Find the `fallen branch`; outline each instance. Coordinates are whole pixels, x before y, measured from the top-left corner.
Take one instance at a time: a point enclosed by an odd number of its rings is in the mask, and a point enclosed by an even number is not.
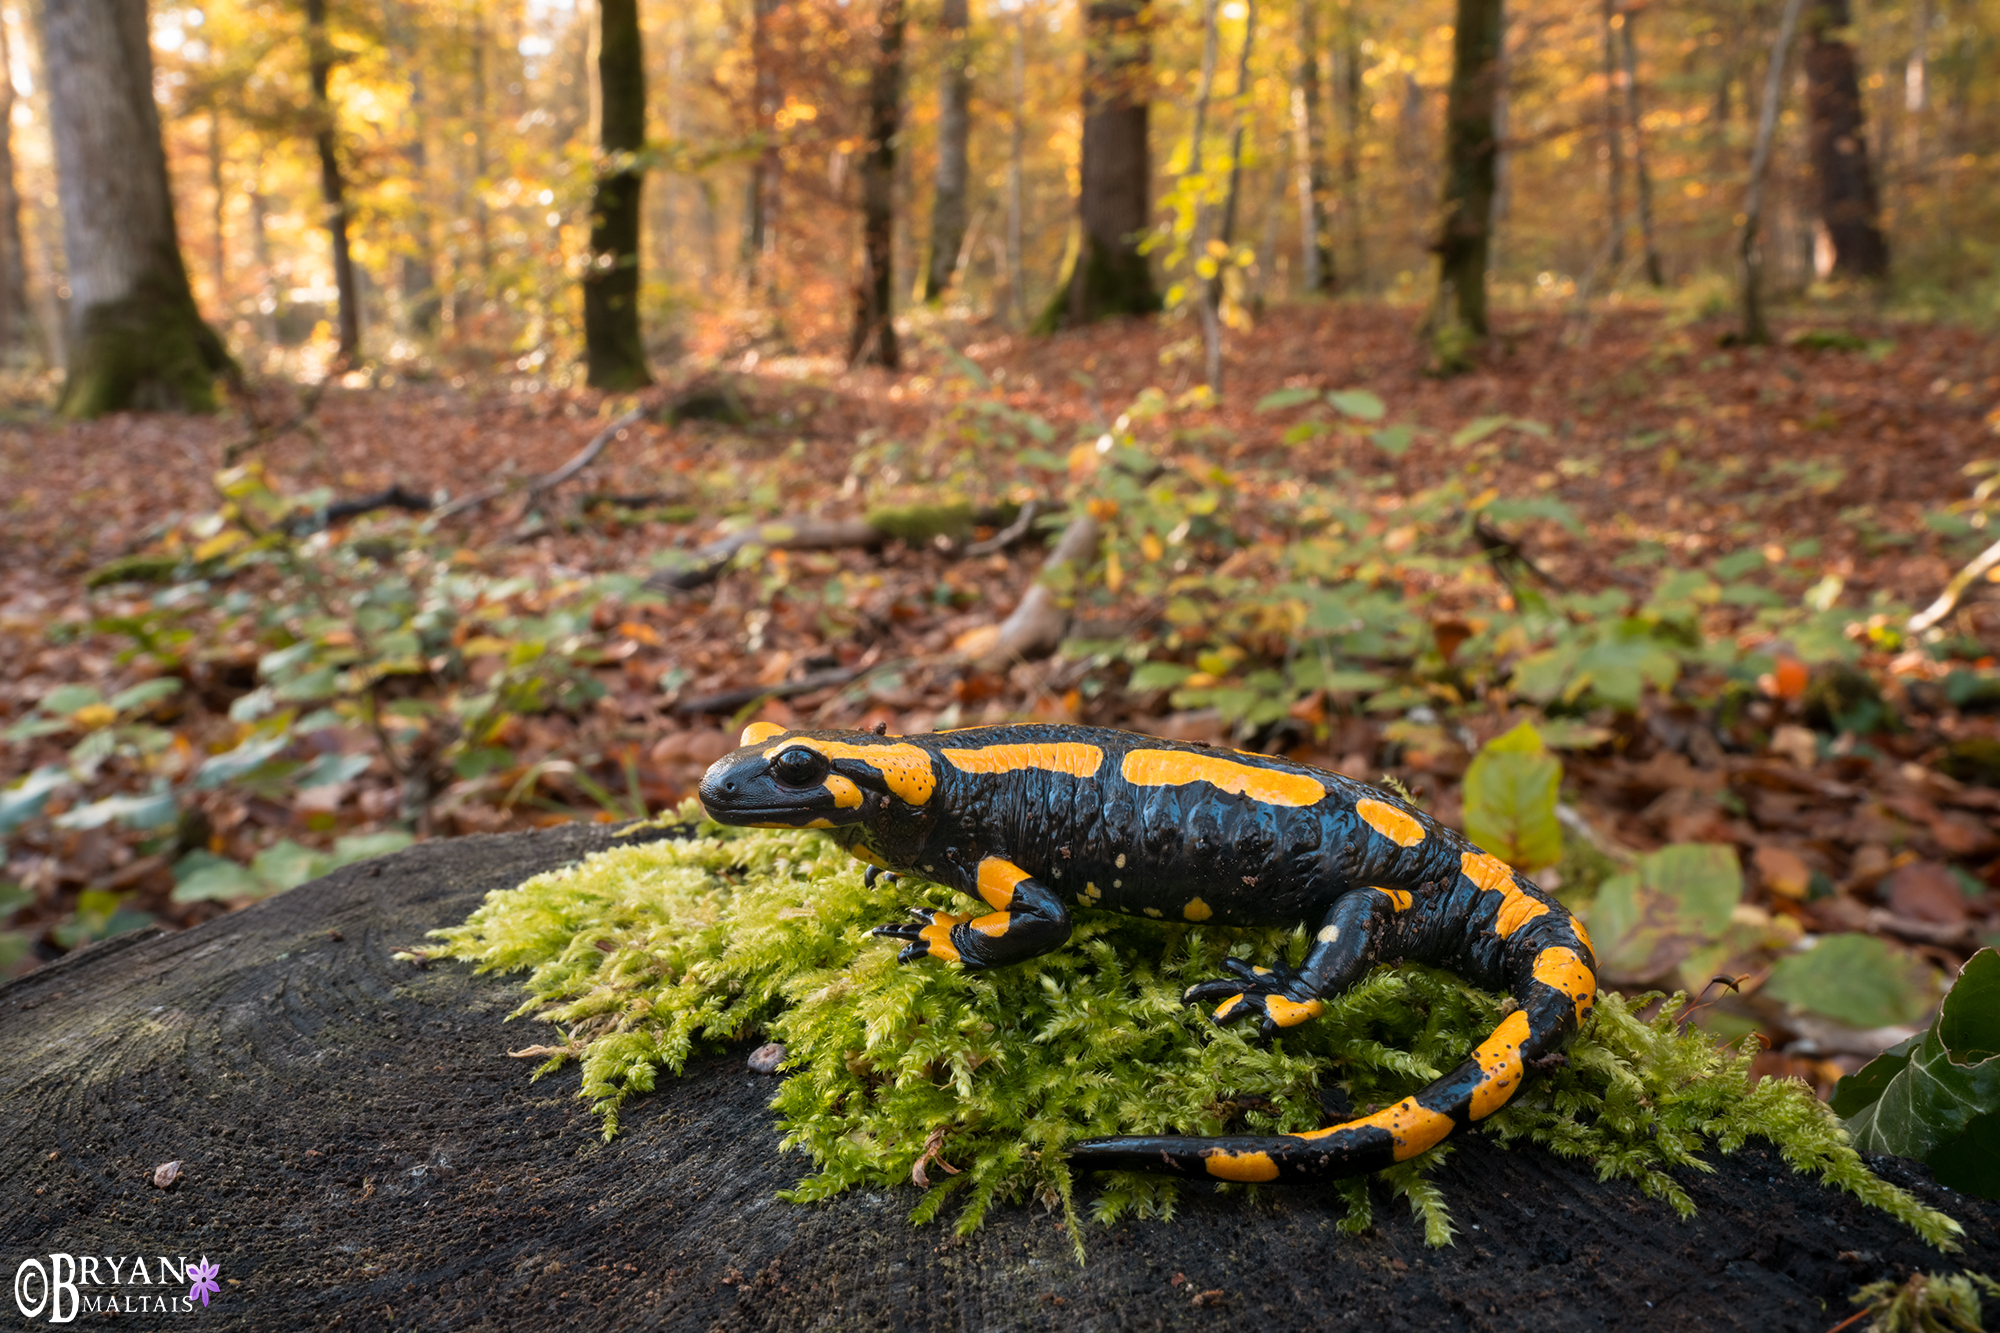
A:
[[[1517,564],[1550,589],[1559,592],[1566,590],[1562,583],[1537,565],[1516,540],[1508,537],[1487,523],[1483,517],[1475,515],[1473,525],[1474,536],[1497,573],[1512,586],[1513,580],[1506,569],[1509,563]]]
[[[531,506],[539,496],[571,479],[594,462],[616,436],[644,416],[644,407],[635,406],[600,430],[578,453],[557,469],[529,483],[527,490],[527,503]],[[501,484],[485,488],[439,507],[434,514],[434,521],[443,521],[507,495],[518,487],[511,484]]]
[[[2000,565],[2000,541],[1996,541],[1984,550],[1957,573],[1947,584],[1944,590],[1930,606],[1910,618],[1906,626],[1912,633],[1920,633],[1931,628],[1952,612],[1967,590],[1990,570]]]
[[[1072,588],[1094,560],[1101,533],[1100,521],[1086,510],[1077,513],[1048,557],[1034,583],[1004,622],[962,635],[956,646],[984,670],[1003,670],[1017,663],[1048,656],[1061,642],[1069,626],[1074,598],[1051,587],[1051,581],[1066,571]]]
[[[719,578],[741,550],[753,545],[768,549],[803,550],[868,549],[899,539],[916,546],[928,537],[952,540],[954,534],[1002,521],[1022,522],[1012,505],[975,508],[962,502],[952,504],[887,507],[871,511],[865,518],[845,520],[794,517],[753,524],[694,550],[683,567],[656,571],[644,585],[654,591],[691,591]]]
[[[257,420],[253,404],[246,400],[245,415],[250,420],[251,430],[249,435],[226,446],[223,452],[224,467],[234,466],[244,454],[272,440],[308,425],[333,377],[329,375],[308,386],[301,394],[297,411],[281,423],[267,427]]]
[[[968,544],[963,551],[969,558],[1005,551],[1027,535],[1040,509],[1039,501],[1030,500],[1024,503],[1018,516],[1015,520],[989,538]]]
[[[320,530],[354,517],[385,508],[396,508],[411,512],[427,512],[433,507],[429,497],[405,490],[398,481],[387,489],[371,495],[331,503],[321,509],[289,518],[284,524],[286,531],[296,535]]]

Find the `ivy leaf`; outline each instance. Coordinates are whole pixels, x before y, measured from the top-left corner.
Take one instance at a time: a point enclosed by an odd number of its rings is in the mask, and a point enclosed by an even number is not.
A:
[[[176,886],[171,895],[173,901],[183,903],[217,899],[266,896],[269,890],[250,870],[233,861],[206,851],[196,850],[185,855],[173,868]]]
[[[1946,998],[1931,1029],[1896,1046],[1836,1086],[1831,1106],[1843,1117],[1857,1147],[1864,1151],[1892,1153],[1927,1162],[1941,1184],[1989,1198],[2000,1197],[2000,1081],[2000,954],[1990,947],[1973,954]]]
[[[169,676],[144,681],[117,693],[107,702],[121,714],[149,707],[179,692],[182,687],[182,680]]]
[[[202,788],[213,788],[241,779],[279,754],[290,743],[289,735],[281,735],[247,740],[232,750],[213,755],[203,762],[195,777],[195,786]]]
[[[1381,429],[1372,433],[1371,439],[1380,448],[1394,457],[1400,457],[1407,452],[1414,438],[1414,429],[1406,423]]]
[[[135,829],[157,828],[174,823],[178,813],[177,805],[170,790],[163,789],[152,793],[140,795],[116,795],[72,809],[52,821],[56,827],[74,830],[85,830],[99,828],[115,820]]]
[[[1148,662],[1142,664],[1132,672],[1128,685],[1129,692],[1137,693],[1175,687],[1194,673],[1191,668],[1178,664],[1166,662]]]
[[[54,790],[68,780],[70,775],[66,767],[53,765],[36,769],[15,785],[0,790],[0,834],[4,834],[39,814]]]
[[[1841,933],[1827,936],[1810,949],[1778,960],[1764,990],[1775,998],[1861,1030],[1917,1021],[1928,1009],[1936,994],[1935,971],[1927,964],[1876,937],[1857,933]]]
[[[1531,724],[1525,722],[1487,744],[1473,760],[1464,779],[1466,835],[1475,843],[1519,869],[1530,871],[1555,863],[1562,854],[1562,834],[1556,815],[1562,772],[1562,763],[1549,752]]]

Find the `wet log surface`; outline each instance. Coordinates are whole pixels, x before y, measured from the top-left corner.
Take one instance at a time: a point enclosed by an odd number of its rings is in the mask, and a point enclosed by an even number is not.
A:
[[[1087,1267],[1042,1208],[1001,1208],[974,1238],[905,1224],[913,1188],[795,1207],[774,1196],[805,1173],[803,1158],[780,1153],[767,1103],[777,1084],[747,1071],[744,1048],[703,1059],[625,1112],[623,1134],[605,1145],[569,1071],[529,1084],[530,1063],[505,1054],[546,1034],[504,1019],[520,1000],[514,981],[391,958],[435,926],[459,922],[483,894],[606,845],[605,829],[579,828],[428,844],[330,877],[183,933],[111,940],[0,989],[0,1244],[7,1279],[32,1254],[205,1256],[219,1265],[221,1293],[204,1313],[117,1319],[144,1329],[195,1318],[205,1328],[1139,1329],[1229,1326],[1520,1329],[1829,1329],[1858,1284],[1923,1268],[2000,1270],[2000,1207],[1944,1192],[1906,1163],[1881,1168],[1967,1225],[1968,1251],[1941,1257],[1887,1218],[1796,1175],[1757,1145],[1685,1180],[1702,1213],[1684,1224],[1664,1205],[1544,1154],[1471,1142],[1439,1176],[1462,1234],[1454,1248],[1429,1250],[1407,1208],[1378,1189],[1376,1229],[1359,1239],[1338,1233],[1339,1204],[1304,1190],[1248,1198],[1189,1191],[1176,1220],[1091,1229]],[[86,1292],[127,1302],[171,1289],[127,1285]],[[184,1173],[169,1189],[151,1183],[168,1160]]]

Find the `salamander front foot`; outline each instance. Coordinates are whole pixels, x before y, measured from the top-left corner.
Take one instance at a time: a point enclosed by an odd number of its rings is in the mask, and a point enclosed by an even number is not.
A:
[[[1183,995],[1184,1004],[1217,1004],[1210,1017],[1217,1025],[1226,1026],[1256,1017],[1261,1037],[1270,1038],[1282,1030],[1307,1021],[1324,1013],[1324,1002],[1311,994],[1296,970],[1282,964],[1271,967],[1254,966],[1238,958],[1227,959],[1224,966],[1236,976],[1194,984]]]
[[[926,957],[936,957],[951,961],[962,961],[960,952],[951,940],[952,929],[971,919],[925,907],[914,907],[908,910],[915,921],[890,923],[875,927],[870,933],[876,936],[909,941],[899,953],[897,962],[907,964]]]

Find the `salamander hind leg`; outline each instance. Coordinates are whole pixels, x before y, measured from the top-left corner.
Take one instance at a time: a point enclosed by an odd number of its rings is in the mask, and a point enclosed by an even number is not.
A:
[[[1072,924],[1064,904],[1053,890],[1002,858],[988,858],[978,867],[977,894],[996,911],[980,916],[958,915],[927,908],[912,908],[913,922],[887,924],[874,928],[874,935],[908,941],[897,957],[906,964],[928,956],[958,962],[967,970],[979,970],[1024,961],[1059,948],[1070,937]]]
[[[1224,962],[1233,977],[1198,983],[1183,993],[1184,1004],[1217,1004],[1210,1017],[1221,1026],[1257,1018],[1261,1036],[1267,1038],[1322,1014],[1327,1001],[1355,984],[1375,959],[1386,919],[1410,898],[1383,890],[1365,889],[1342,895],[1325,917],[1302,964],[1297,969],[1279,962],[1260,967],[1234,957]]]

